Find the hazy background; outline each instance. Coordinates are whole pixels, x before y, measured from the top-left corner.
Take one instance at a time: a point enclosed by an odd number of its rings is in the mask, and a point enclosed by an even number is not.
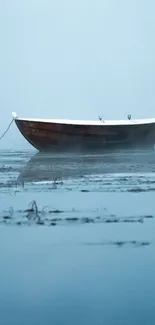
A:
[[[15,111],[22,117],[97,119],[100,114],[105,118],[125,118],[130,111],[132,118],[155,117],[155,18],[155,2],[151,0],[116,0],[58,0],[54,1],[38,0],[0,0],[0,110],[1,114],[0,121],[0,136],[11,120],[11,112]],[[7,148],[30,148],[14,125],[7,136],[0,143],[0,149]]]

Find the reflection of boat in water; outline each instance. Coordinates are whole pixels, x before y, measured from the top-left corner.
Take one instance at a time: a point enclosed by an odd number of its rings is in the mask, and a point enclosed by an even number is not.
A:
[[[133,119],[124,120],[102,121],[104,120],[94,121],[68,120],[40,119],[20,118],[13,112],[13,116],[16,124],[21,133],[29,143],[40,151],[82,151],[88,150],[90,151],[118,149],[129,148],[144,148],[153,147],[155,142],[155,119],[151,119],[131,120]]]
[[[154,171],[155,151],[143,151],[130,151],[115,153],[93,155],[72,154],[59,154],[43,153],[39,152],[28,161],[26,165],[21,171],[17,181],[21,182],[28,182],[49,181],[60,180],[72,178],[77,178],[92,174],[117,173],[145,172]]]
[[[62,179],[73,178],[94,173],[98,173],[104,170],[106,163],[108,167],[108,163],[112,162],[113,158],[108,156],[98,155],[66,155],[46,153],[41,153],[39,152],[29,160],[25,167],[22,169],[20,174],[17,180],[21,182],[42,181],[46,180],[50,181]]]

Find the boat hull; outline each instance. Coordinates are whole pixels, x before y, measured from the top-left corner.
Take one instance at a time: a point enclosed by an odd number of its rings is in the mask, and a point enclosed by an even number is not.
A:
[[[144,148],[153,148],[155,141],[155,123],[151,123],[120,125],[88,125],[68,124],[26,120],[17,118],[15,121],[16,124],[21,133],[31,145],[40,151],[98,151],[123,149]]]

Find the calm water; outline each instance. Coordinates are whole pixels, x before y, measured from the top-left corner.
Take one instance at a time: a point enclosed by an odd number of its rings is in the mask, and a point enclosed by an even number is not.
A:
[[[47,324],[62,325],[66,324],[103,325],[155,325],[155,206],[154,200],[155,192],[155,152],[134,152],[118,153],[94,156],[70,155],[37,155],[32,151],[26,152],[0,151],[0,245],[1,249],[0,286],[0,324],[5,325],[42,325]]]

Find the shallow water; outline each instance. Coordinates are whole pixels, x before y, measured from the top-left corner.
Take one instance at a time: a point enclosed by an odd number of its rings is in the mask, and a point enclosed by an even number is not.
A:
[[[110,324],[123,324],[142,325],[155,324],[155,261],[154,257],[155,237],[155,210],[154,206],[155,184],[155,152],[123,152],[98,156],[66,155],[37,155],[32,151],[24,152],[0,151],[0,233],[1,255],[0,282],[0,324],[6,325],[19,324],[38,324],[87,324],[91,325]]]

